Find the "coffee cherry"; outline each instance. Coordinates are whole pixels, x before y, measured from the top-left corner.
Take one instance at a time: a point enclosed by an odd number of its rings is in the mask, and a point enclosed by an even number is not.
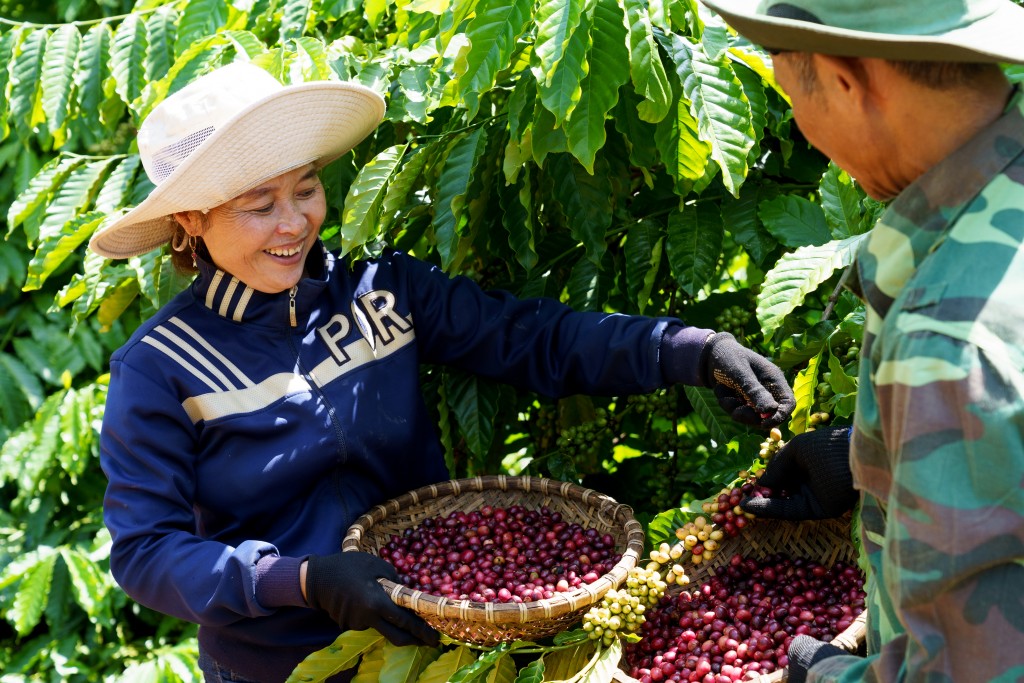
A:
[[[575,590],[585,583],[592,583],[614,566],[622,556],[615,552],[613,536],[562,519],[562,515],[547,508],[529,510],[517,505],[506,508],[487,506],[473,512],[455,511],[446,516],[425,519],[418,525],[391,537],[378,554],[397,569],[401,583],[413,589],[455,600],[483,602],[528,602],[550,598],[556,593]]]
[[[656,606],[645,611],[645,619],[638,631],[640,642],[625,644],[623,661],[631,675],[641,681],[657,680],[730,682],[775,671],[788,665],[787,649],[794,635],[807,633],[827,642],[850,626],[864,608],[863,578],[857,568],[841,562],[827,568],[815,562],[776,554],[760,560],[735,555],[706,583],[695,590],[684,590],[673,596],[662,598]]]

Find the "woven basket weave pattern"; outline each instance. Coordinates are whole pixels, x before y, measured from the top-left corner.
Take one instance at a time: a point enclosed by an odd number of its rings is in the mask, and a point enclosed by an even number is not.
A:
[[[613,568],[594,582],[544,600],[520,603],[484,603],[439,597],[382,579],[381,583],[396,603],[417,612],[435,629],[453,638],[482,645],[492,645],[513,640],[536,639],[554,634],[568,627],[609,590],[618,586],[637,563],[643,550],[644,534],[642,527],[633,517],[631,509],[600,493],[571,483],[541,478],[497,475],[455,480],[420,488],[371,509],[350,527],[342,545],[343,551],[362,551],[376,554],[393,537],[429,518],[444,517],[455,511],[471,512],[486,505],[507,508],[516,504],[532,511],[545,507],[562,515],[563,520],[610,535],[621,558]]]

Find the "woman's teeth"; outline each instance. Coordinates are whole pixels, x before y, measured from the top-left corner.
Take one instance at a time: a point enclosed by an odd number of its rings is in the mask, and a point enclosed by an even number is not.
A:
[[[290,248],[292,249],[273,248],[265,250],[268,253],[272,255],[282,257],[286,257],[294,255],[298,253],[301,249],[301,247]]]

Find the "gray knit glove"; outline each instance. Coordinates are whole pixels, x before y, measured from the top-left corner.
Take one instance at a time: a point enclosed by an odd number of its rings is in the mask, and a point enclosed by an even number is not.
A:
[[[807,635],[799,635],[793,639],[788,650],[789,663],[788,668],[788,683],[805,683],[807,678],[808,670],[815,664],[832,656],[848,654],[845,650]]]
[[[699,362],[699,374],[706,387],[712,388],[721,407],[735,420],[745,424],[767,428],[777,426],[787,420],[795,407],[795,398],[782,371],[770,361],[742,345],[729,333],[717,332],[710,336],[704,345]]]

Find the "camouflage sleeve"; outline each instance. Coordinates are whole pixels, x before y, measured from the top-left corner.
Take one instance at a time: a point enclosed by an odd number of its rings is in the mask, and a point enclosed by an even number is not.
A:
[[[807,681],[845,683],[855,681],[1018,681],[1024,677],[1024,407],[1024,362],[1017,348],[978,325],[951,331],[949,321],[903,312],[902,330],[877,367],[874,386],[885,449],[889,456],[892,478],[889,499],[875,502],[884,515],[884,532],[865,539],[879,546],[877,590],[899,624],[875,624],[881,645],[870,657],[837,656],[814,666]],[[1018,319],[1005,321],[1010,327],[1022,324]]]

